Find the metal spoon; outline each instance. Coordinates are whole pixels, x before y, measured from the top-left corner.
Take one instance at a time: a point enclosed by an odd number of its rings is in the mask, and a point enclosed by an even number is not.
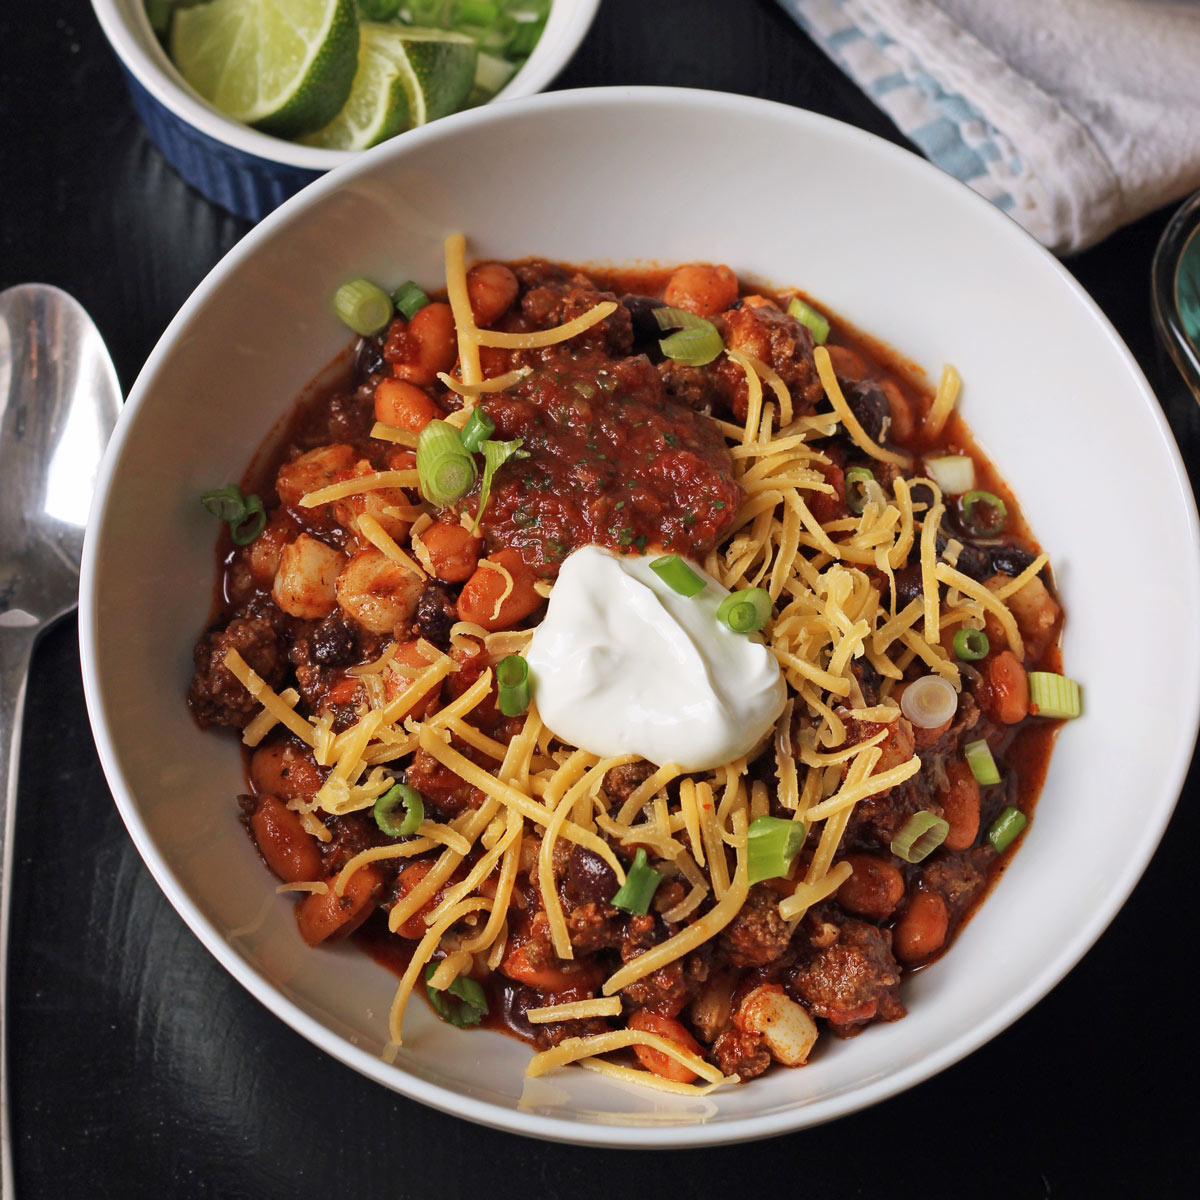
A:
[[[25,284],[0,292],[0,785],[3,789],[0,817],[0,1181],[5,1200],[14,1194],[7,1092],[5,1013],[8,916],[11,887],[12,847],[23,703],[32,650],[39,633],[77,605],[80,561],[85,526],[102,455],[120,409],[120,390],[113,364],[90,317],[70,295],[50,285]]]

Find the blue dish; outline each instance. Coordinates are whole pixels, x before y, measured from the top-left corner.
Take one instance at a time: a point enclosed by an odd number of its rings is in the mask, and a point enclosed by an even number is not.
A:
[[[190,185],[233,214],[256,222],[306,185],[319,177],[323,172],[295,167],[254,156],[208,136],[161,104],[125,68],[124,73],[134,107],[154,142],[168,161]]]

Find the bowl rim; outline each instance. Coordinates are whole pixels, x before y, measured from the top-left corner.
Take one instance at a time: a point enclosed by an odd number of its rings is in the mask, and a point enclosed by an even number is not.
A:
[[[1156,431],[1172,467],[1168,483],[1182,498],[1194,552],[1183,571],[1184,584],[1200,603],[1200,519],[1179,449],[1144,373],[1102,310],[1064,266],[1005,213],[913,152],[859,128],[821,114],[760,98],[697,89],[626,86],[567,90],[462,112],[360,155],[290,199],[241,239],[199,284],[165,330],[135,382],[102,465],[85,541],[81,575],[79,632],[85,698],[102,765],[120,813],[141,856],[173,906],[218,962],[271,1011],[319,1048],[369,1078],[435,1109],[504,1131],[560,1142],[631,1149],[711,1146],[765,1138],[816,1125],[878,1103],[941,1072],[997,1036],[1059,983],[1099,938],[1132,892],[1160,841],[1180,795],[1193,754],[1200,717],[1200,672],[1191,679],[1191,693],[1169,758],[1164,757],[1157,784],[1173,799],[1136,831],[1120,874],[1109,879],[1105,897],[1071,939],[987,1020],[917,1062],[835,1096],[765,1114],[731,1118],[716,1125],[603,1125],[519,1111],[466,1095],[387,1064],[322,1025],[259,976],[191,901],[143,825],[116,751],[116,742],[102,703],[98,666],[97,529],[111,501],[116,467],[129,432],[173,343],[228,276],[296,214],[357,176],[371,173],[379,162],[417,151],[424,142],[468,126],[520,121],[524,113],[554,106],[572,108],[599,106],[684,107],[698,113],[715,110],[790,123],[799,133],[811,128],[864,146],[902,170],[924,174],[927,185],[953,195],[955,204],[974,205],[978,219],[1018,254],[1033,254],[1065,284],[1129,371],[1144,413]]]
[[[335,150],[309,146],[268,135],[226,116],[187,85],[152,33],[142,0],[91,0],[99,25],[122,64],[159,105],[206,136],[254,158],[306,170],[325,172],[355,159],[364,152]],[[479,108],[498,101],[525,97],[542,91],[568,63],[594,20],[601,0],[552,0],[565,15],[560,25],[550,25],[554,18],[553,5],[547,27],[557,35],[548,42],[544,33],[533,53],[499,93]],[[538,54],[544,43],[545,54]]]

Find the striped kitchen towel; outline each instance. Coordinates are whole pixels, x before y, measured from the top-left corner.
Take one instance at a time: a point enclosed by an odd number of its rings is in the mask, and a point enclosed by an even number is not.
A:
[[[796,21],[934,163],[980,192],[1057,253],[1071,253],[1096,243],[1117,228],[1200,187],[1200,0],[777,0]]]

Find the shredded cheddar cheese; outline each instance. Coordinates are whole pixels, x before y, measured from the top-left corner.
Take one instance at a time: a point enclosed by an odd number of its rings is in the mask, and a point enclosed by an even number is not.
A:
[[[310,747],[323,776],[314,794],[287,801],[310,834],[328,843],[331,818],[367,809],[395,783],[391,766],[415,751],[463,784],[472,799],[455,817],[423,820],[413,836],[355,852],[332,879],[281,884],[277,891],[343,896],[355,873],[372,863],[424,857],[422,877],[406,876],[389,901],[388,925],[416,942],[388,1015],[392,1051],[401,1044],[405,1006],[432,963],[432,987],[445,990],[460,976],[504,966],[527,925],[520,909],[539,901],[556,958],[569,963],[576,955],[559,891],[564,852],[578,845],[605,861],[621,885],[627,874],[613,847],[648,847],[673,890],[658,910],[671,933],[619,967],[589,996],[526,1010],[532,1024],[621,1017],[625,989],[716,938],[739,913],[749,893],[749,825],[781,810],[808,830],[799,872],[777,911],[791,925],[844,884],[852,868],[837,856],[856,805],[913,779],[923,764],[916,753],[879,771],[901,715],[891,691],[914,661],[961,687],[960,668],[948,650],[950,631],[996,619],[1017,656],[1023,653],[1021,634],[1007,602],[1035,579],[1048,560],[1042,554],[1016,577],[987,587],[957,570],[960,542],[937,551],[937,528],[945,507],[936,483],[900,476],[912,458],[872,441],[848,405],[825,347],[817,347],[813,359],[832,411],[798,417],[790,389],[771,366],[734,348],[724,352],[746,377],[747,410],[744,423],[715,422],[727,440],[743,502],[725,543],[708,554],[704,567],[729,590],[764,587],[775,607],[762,635],[789,686],[790,696],[764,747],[773,780],[748,779],[746,757],[710,771],[684,773],[676,763],[648,769],[634,786],[614,791],[611,773],[636,761],[631,755],[603,757],[563,744],[545,728],[532,703],[515,737],[480,719],[494,695],[494,664],[528,648],[530,629],[493,632],[461,620],[449,630],[450,655],[422,640],[418,663],[389,642],[375,660],[349,669],[358,707],[337,733],[327,709],[310,722],[298,713],[298,691],[276,692],[232,649],[222,662],[261,706],[241,735],[252,748],[279,724]],[[702,1095],[738,1080],[657,1033],[616,1029],[567,1040],[531,1058],[531,1077],[574,1062],[612,1078],[686,1095]],[[505,391],[529,373],[524,366],[485,381],[479,349],[530,350],[568,340],[607,319],[618,306],[608,300],[551,329],[515,334],[478,328],[469,301],[464,237],[446,239],[447,291],[458,338],[458,368],[438,379],[465,402],[453,418],[460,426],[479,397]],[[422,536],[434,520],[426,505],[392,513],[413,522],[405,549],[370,512],[354,517],[357,536],[422,581],[436,575]],[[838,429],[882,469],[866,489],[862,513],[844,514],[840,468],[819,444]],[[309,492],[298,503],[310,509],[381,489],[416,487],[416,470],[387,470],[358,475]],[[602,1057],[640,1046],[667,1056],[701,1081],[682,1084]],[[948,366],[922,428],[932,437],[946,425],[962,383]],[[920,569],[921,594],[900,608],[893,574],[915,559]],[[499,573],[503,585],[490,616],[496,621],[515,584],[505,568],[485,558],[478,566]],[[376,422],[373,438],[415,448],[417,435]],[[884,680],[878,703],[868,703],[858,674],[866,663]],[[471,660],[470,686],[445,686]],[[917,481],[933,492],[928,507],[912,500]],[[843,516],[819,520],[832,497]],[[524,872],[537,886],[517,887]]]

